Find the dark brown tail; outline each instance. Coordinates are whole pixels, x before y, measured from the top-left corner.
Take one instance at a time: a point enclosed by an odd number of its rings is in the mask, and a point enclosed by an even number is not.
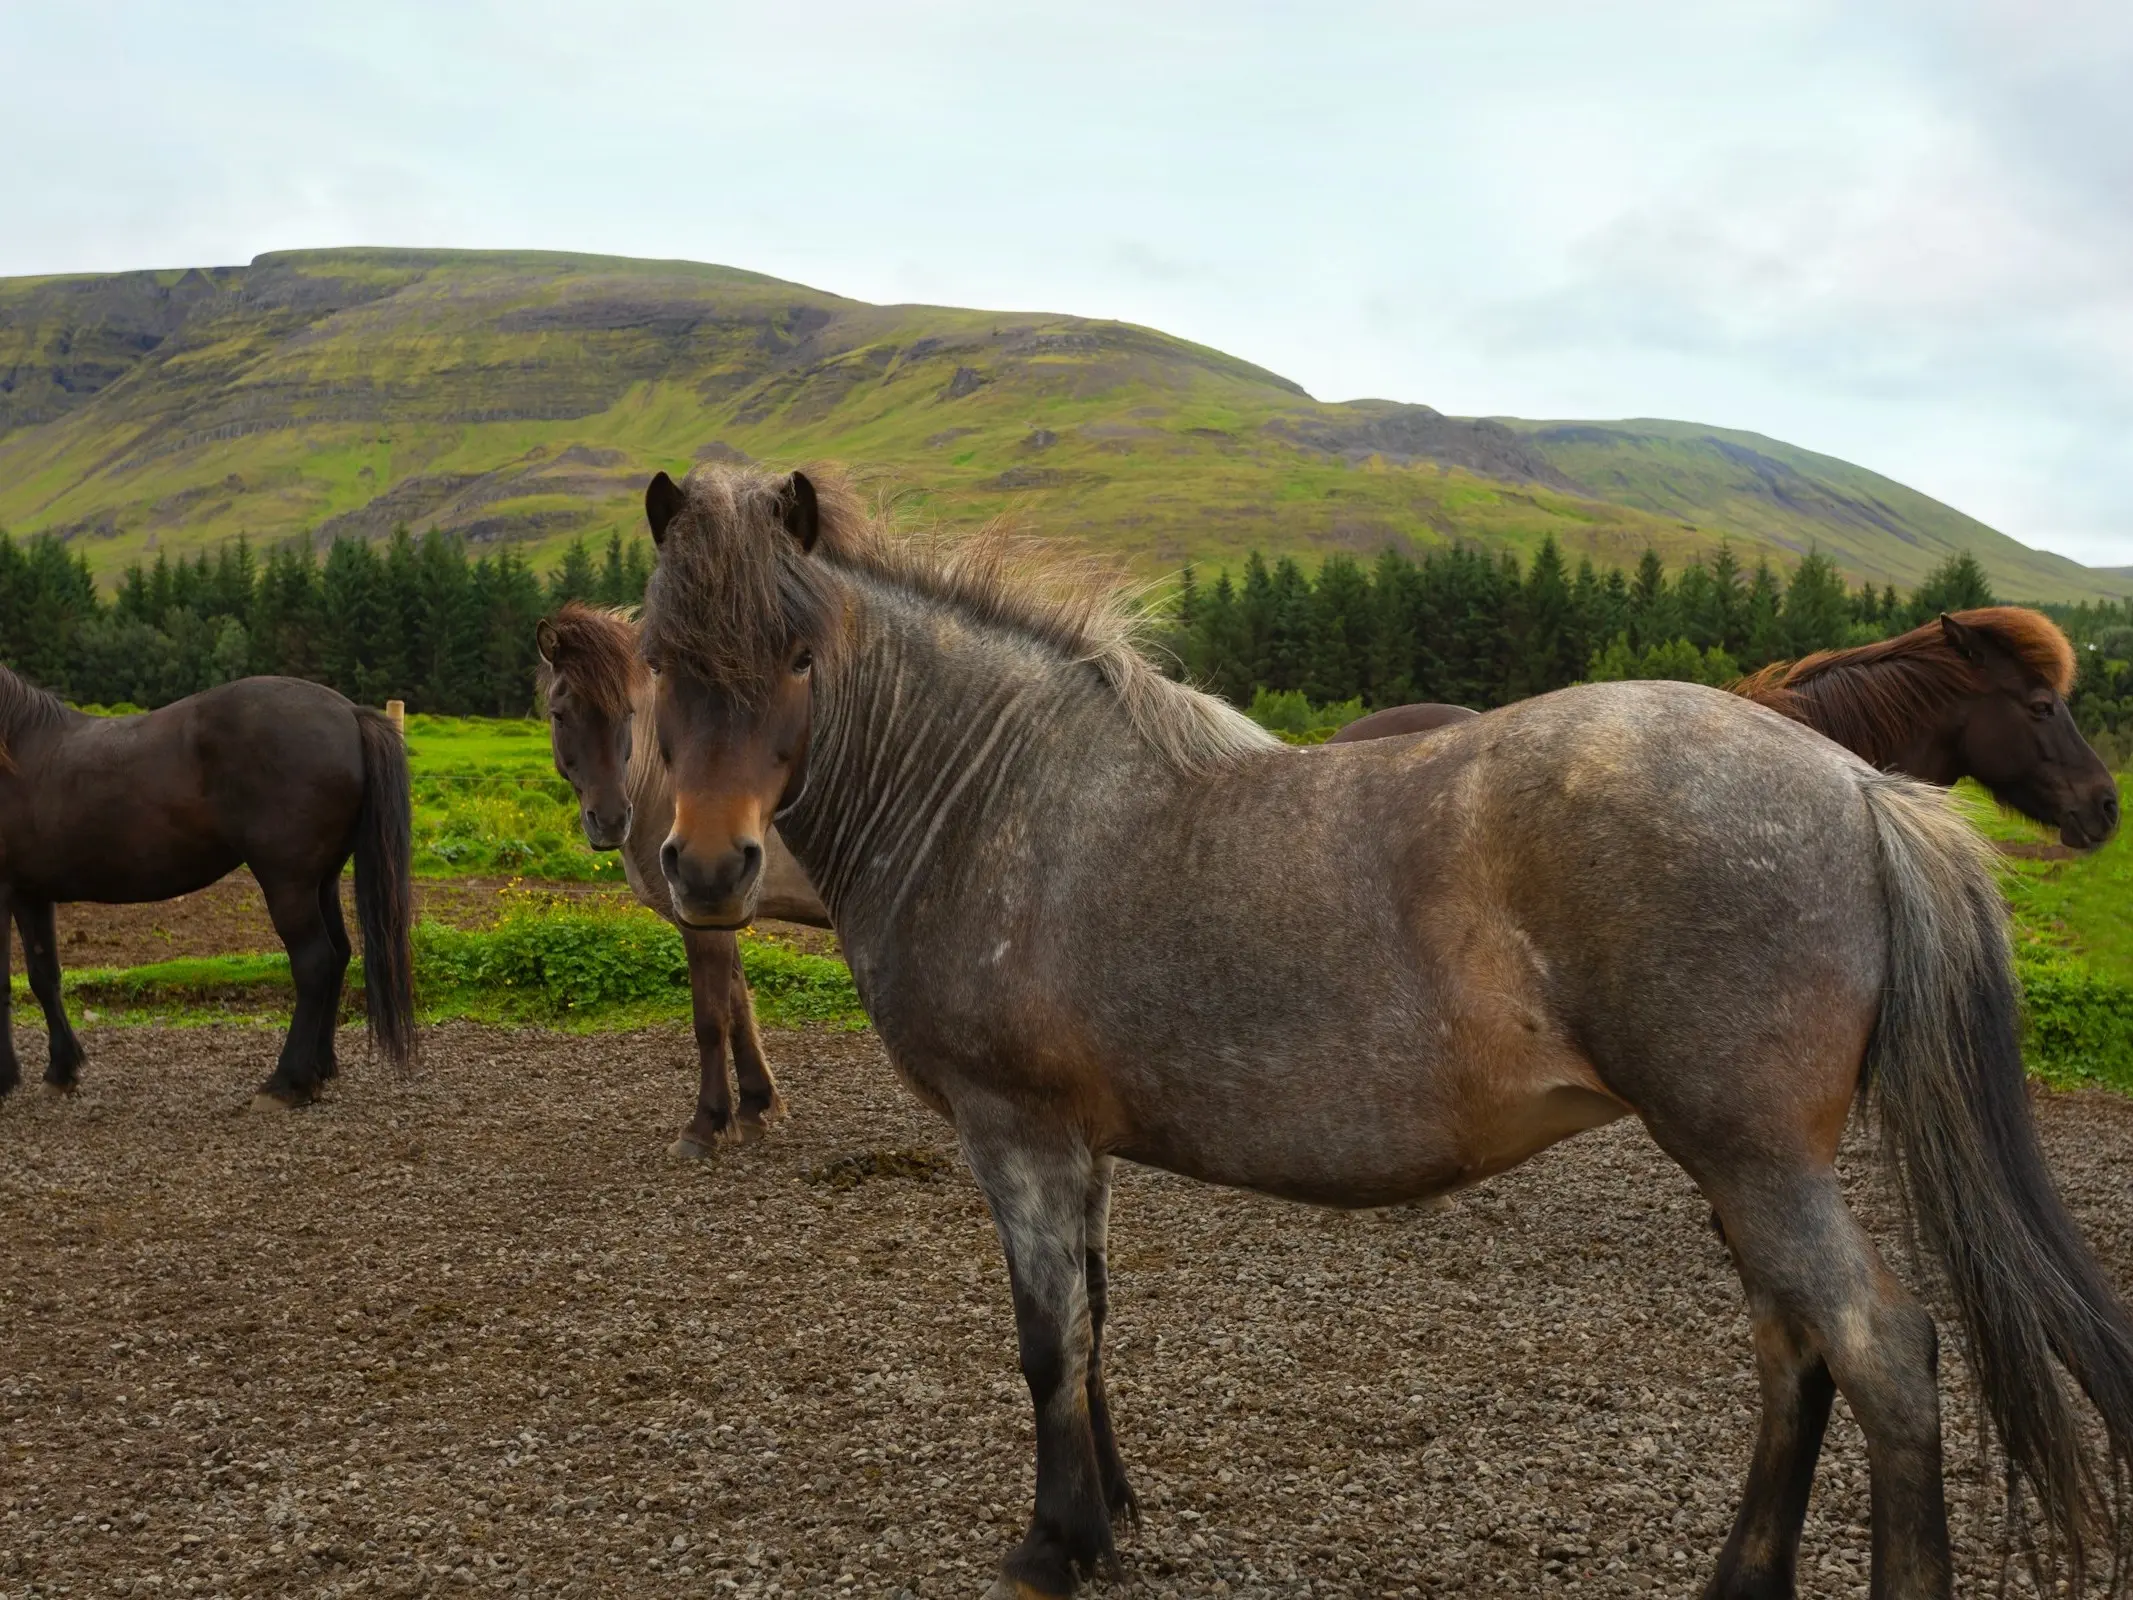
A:
[[[2054,1187],[2032,1119],[2020,1049],[2019,1004],[2001,899],[1985,845],[1936,792],[1892,775],[1866,778],[1866,798],[1878,829],[1890,933],[1890,972],[1869,1059],[1869,1085],[1878,1104],[1888,1150],[1922,1238],[1947,1275],[1961,1322],[1965,1351],[2006,1458],[2010,1499],[2025,1484],[2040,1509],[2046,1538],[2034,1561],[2046,1578],[2060,1558],[2076,1595],[2095,1566],[2098,1539],[2111,1550],[2110,1591],[2122,1591],[2133,1444],[2133,1320]],[[2094,1407],[2103,1459],[2088,1449],[2062,1370]]]
[[[354,855],[356,904],[363,945],[365,1008],[371,1041],[396,1067],[408,1067],[415,1055],[412,966],[411,811],[410,777],[404,740],[387,716],[375,710],[356,708],[365,769],[364,795],[358,822]]]

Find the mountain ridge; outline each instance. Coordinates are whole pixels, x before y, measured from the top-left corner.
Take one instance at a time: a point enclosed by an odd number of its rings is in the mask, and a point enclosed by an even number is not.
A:
[[[2133,579],[2035,550],[1867,468],[1744,431],[1652,418],[1611,422],[1453,417],[1423,405],[1378,399],[1321,403],[1292,381],[1238,357],[1130,323],[1057,314],[872,304],[728,266],[542,251],[478,252],[361,247],[266,253],[247,265],[0,280],[0,527],[68,537],[107,582],[129,562],[249,537],[256,543],[439,527],[548,560],[574,536],[637,530],[644,477],[710,455],[853,463],[878,490],[950,519],[1017,511],[1039,532],[1077,536],[1152,577],[1188,561],[1232,563],[1251,547],[1307,557],[1468,541],[1528,553],[1552,533],[1570,553],[1626,566],[1651,545],[1677,565],[1727,538],[1745,561],[1822,549],[1856,579],[1912,585],[1947,556],[1969,548],[2009,598],[2061,599],[2133,593]]]

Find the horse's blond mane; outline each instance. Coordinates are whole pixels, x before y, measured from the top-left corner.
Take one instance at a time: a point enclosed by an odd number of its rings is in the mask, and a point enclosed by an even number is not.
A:
[[[897,530],[883,514],[869,514],[845,477],[833,468],[806,468],[816,495],[819,531],[813,553],[805,556],[783,527],[789,476],[712,462],[693,469],[684,484],[685,505],[667,529],[645,611],[643,649],[656,666],[675,662],[748,701],[764,692],[796,640],[823,654],[837,646],[840,603],[833,589],[838,572],[861,575],[943,604],[971,623],[1020,635],[1070,661],[1092,665],[1120,702],[1133,725],[1181,770],[1200,771],[1279,742],[1226,704],[1166,679],[1140,649],[1144,622],[1131,603],[1133,590],[1112,571],[1084,555],[1062,555],[998,518],[973,533],[952,536],[933,529]]]

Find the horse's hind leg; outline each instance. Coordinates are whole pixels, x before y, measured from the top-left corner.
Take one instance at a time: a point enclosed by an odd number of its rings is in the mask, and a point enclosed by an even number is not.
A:
[[[6,931],[11,915],[11,891],[0,883],[0,1099],[11,1093],[20,1085],[20,1068],[13,1041],[10,968],[12,957],[12,942]]]
[[[85,1052],[72,1029],[63,1004],[53,902],[17,898],[14,917],[21,934],[29,983],[43,1012],[48,1028],[49,1056],[43,1082],[52,1089],[70,1093],[76,1088]]]
[[[301,1105],[317,1099],[324,1055],[331,1050],[330,1040],[347,963],[345,934],[338,945],[329,933],[315,877],[299,882],[286,879],[262,880],[271,919],[288,952],[296,994],[294,1014],[275,1070],[256,1093],[255,1104]]]
[[[1088,1410],[1105,1504],[1114,1521],[1121,1517],[1139,1518],[1138,1500],[1127,1478],[1113,1429],[1103,1375],[1103,1333],[1108,1309],[1107,1234],[1113,1163],[1110,1157],[1098,1157],[1094,1162],[1084,1205],[1085,1284],[1089,1310],[1090,1332],[1087,1384]]]
[[[1930,1316],[1888,1271],[1843,1200],[1832,1170],[1705,1172],[1695,1174],[1717,1206],[1755,1308],[1766,1408],[1745,1502],[1707,1596],[1712,1600],[1772,1600],[1792,1594],[1792,1563],[1826,1406],[1820,1366],[1846,1398],[1866,1437],[1870,1473],[1873,1600],[1947,1600],[1953,1593],[1942,1475],[1936,1333]]]
[[[1716,1572],[1704,1591],[1704,1600],[1789,1600],[1793,1595],[1797,1547],[1835,1389],[1827,1365],[1811,1346],[1804,1328],[1759,1294],[1750,1298],[1763,1411],[1744,1498]]]
[[[738,1096],[738,1129],[744,1139],[757,1138],[787,1110],[765,1057],[744,972],[737,948],[731,971],[729,1007],[729,1029]]]
[[[959,1102],[953,1107],[965,1152],[987,1200],[1008,1259],[1022,1368],[1035,1410],[1037,1453],[1035,1508],[1024,1539],[1006,1558],[986,1600],[1015,1600],[1071,1594],[1077,1580],[1114,1560],[1112,1524],[1090,1408],[1092,1322],[1085,1248],[1088,1204],[1097,1162],[1081,1140],[1064,1130],[1046,1135],[1028,1127],[1019,1112]]]
[[[738,964],[737,945],[733,934],[685,928],[681,930],[690,976],[694,1033],[699,1052],[700,1082],[696,1107],[689,1124],[668,1150],[671,1155],[694,1159],[708,1158],[719,1143],[733,1136],[732,1103],[726,1068],[726,1044],[733,996],[732,975]]]
[[[341,967],[341,975],[333,984],[326,1016],[321,1032],[319,1076],[322,1080],[338,1076],[336,1040],[347,966],[352,958],[352,946],[347,932],[340,894],[341,867],[337,867],[319,887],[320,914],[326,933]]]

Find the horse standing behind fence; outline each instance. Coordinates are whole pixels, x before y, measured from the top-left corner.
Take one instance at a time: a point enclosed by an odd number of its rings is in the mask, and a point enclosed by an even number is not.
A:
[[[689,1158],[707,1158],[720,1141],[758,1138],[785,1106],[764,1056],[734,933],[692,928],[678,920],[659,868],[658,852],[672,821],[672,795],[650,731],[650,676],[638,655],[636,626],[623,615],[573,602],[537,626],[536,637],[555,764],[577,796],[584,835],[594,850],[620,849],[627,879],[639,902],[676,925],[683,941],[690,975],[694,1032],[699,1053],[700,1085],[695,1112],[669,1152]],[[773,831],[764,838],[762,915],[827,928],[828,914],[783,843]],[[738,1114],[728,1085],[726,1059],[729,1047],[739,1091]]]
[[[1980,840],[1937,795],[1739,697],[1687,684],[1602,684],[1560,691],[1416,739],[1288,750],[1223,705],[1160,678],[1098,594],[1046,598],[981,544],[947,560],[895,543],[805,476],[706,466],[646,494],[658,555],[643,630],[676,803],[660,863],[684,923],[732,928],[751,915],[771,815],[832,912],[860,994],[899,1073],[952,1121],[1004,1243],[1038,1444],[1035,1513],[992,1593],[1059,1596],[1113,1555],[1112,1523],[1133,1505],[1102,1387],[1106,1220],[1114,1158],[1327,1205],[1375,1206],[1472,1184],[1579,1130],[1635,1114],[1713,1201],[1747,1292],[1765,1409],[1741,1508],[1706,1595],[1786,1596],[1831,1396],[1842,1391],[1867,1438],[1876,1600],[1943,1600],[1952,1593],[1932,1318],[1887,1269],[1842,1197],[1833,1160],[1853,1100],[1871,1092],[1925,1243],[1947,1275],[1986,1412],[2048,1534],[2043,1555],[2080,1578],[2125,1524],[2124,1474],[2133,1457],[2133,1324],[2050,1183],[2027,1104],[2004,910]],[[2092,1456],[2061,1371],[2093,1402],[2103,1452]]]
[[[2113,774],[2080,733],[2064,700],[2075,679],[2072,647],[2050,618],[2024,607],[1988,607],[1959,612],[1887,640],[1770,665],[1730,686],[1731,691],[1823,733],[1876,766],[1942,786],[1973,777],[2003,805],[2059,832],[2064,845],[2095,849],[2113,836],[2121,804]],[[1427,731],[1478,715],[1464,707],[1417,704],[1380,709],[1341,728],[1326,743],[1345,743]]]
[[[409,776],[404,744],[384,716],[317,684],[272,676],[239,680],[135,717],[92,717],[0,667],[0,928],[10,912],[21,934],[30,984],[47,1020],[50,1042],[47,1086],[73,1090],[85,1055],[63,1009],[53,906],[65,902],[131,903],[166,899],[205,887],[241,865],[251,867],[290,959],[297,1005],[277,1064],[254,1101],[293,1106],[311,1101],[337,1069],[334,1041],[350,948],[337,887],[341,870],[353,855],[369,1037],[390,1061],[404,1066],[413,1052]],[[0,938],[0,1096],[20,1082],[5,981],[6,946]]]

